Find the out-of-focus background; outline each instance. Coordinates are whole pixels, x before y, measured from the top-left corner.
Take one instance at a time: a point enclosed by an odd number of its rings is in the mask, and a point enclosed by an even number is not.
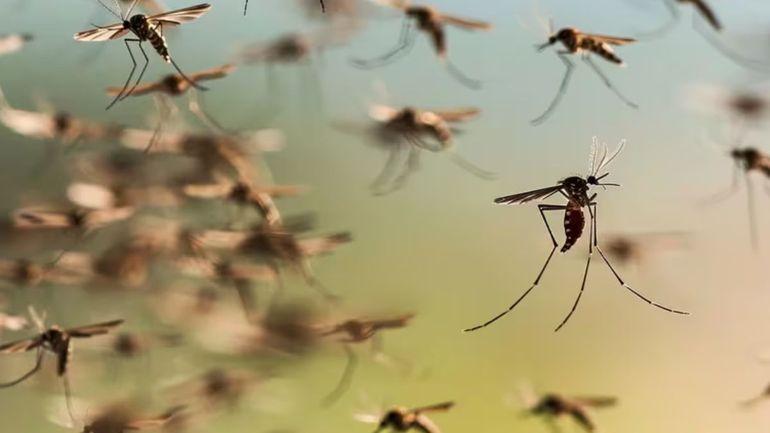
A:
[[[551,50],[538,54],[532,46],[547,38],[536,14],[552,18],[556,26],[574,26],[588,32],[633,37],[661,26],[670,18],[661,0],[594,0],[590,2],[434,0],[434,5],[449,13],[490,21],[496,26],[490,33],[448,29],[449,55],[467,73],[485,82],[481,91],[466,89],[446,74],[422,34],[411,54],[394,64],[368,72],[351,67],[351,57],[376,57],[396,44],[401,21],[393,11],[381,10],[343,45],[332,47],[305,63],[275,67],[241,66],[231,77],[211,83],[203,96],[208,110],[230,129],[281,128],[287,135],[286,149],[266,157],[277,182],[309,185],[309,194],[278,203],[285,214],[316,212],[320,233],[349,229],[355,242],[314,263],[318,276],[353,312],[414,311],[417,315],[408,329],[383,333],[387,353],[410,360],[409,372],[384,367],[367,358],[368,346],[357,347],[360,363],[349,391],[329,409],[318,403],[333,387],[344,366],[344,354],[333,346],[300,362],[255,389],[246,403],[199,428],[212,431],[369,431],[372,427],[355,421],[351,415],[387,404],[421,405],[451,399],[458,407],[433,419],[446,431],[547,431],[537,419],[522,417],[516,389],[527,382],[539,391],[619,396],[618,407],[595,412],[602,431],[764,432],[770,424],[770,405],[742,411],[738,402],[758,394],[770,379],[768,316],[770,293],[765,273],[770,241],[768,194],[755,178],[760,246],[757,253],[750,246],[745,190],[719,205],[698,207],[698,200],[729,186],[731,171],[727,150],[712,143],[728,123],[726,115],[698,113],[687,108],[688,88],[701,82],[732,89],[762,79],[724,57],[692,27],[693,8],[683,7],[680,21],[669,34],[616,49],[628,68],[600,63],[615,85],[639,105],[638,111],[624,106],[580,61],[562,105],[543,126],[529,124],[552,100],[564,68]],[[33,110],[43,97],[56,108],[83,117],[141,127],[155,113],[151,99],[130,98],[106,112],[103,88],[123,83],[130,64],[122,42],[78,43],[72,33],[115,21],[93,1],[56,2],[3,0],[0,4],[3,33],[28,32],[36,38],[22,51],[0,59],[0,85],[13,106]],[[596,256],[581,304],[566,328],[553,332],[577,295],[587,247],[584,239],[566,255],[557,255],[538,289],[509,316],[487,329],[466,335],[460,331],[502,310],[530,285],[551,246],[535,206],[494,207],[493,197],[550,185],[569,174],[585,175],[592,135],[613,146],[625,137],[627,148],[611,167],[609,180],[623,186],[599,191],[600,233],[689,232],[687,249],[655,255],[644,265],[617,268],[629,283],[656,301],[693,312],[689,317],[671,315],[646,305],[620,287]],[[334,129],[334,122],[365,120],[370,101],[430,108],[478,106],[483,115],[463,126],[456,151],[499,177],[494,181],[479,180],[458,168],[443,154],[425,154],[421,169],[402,190],[383,196],[372,196],[369,186],[388,156],[364,138]],[[323,19],[307,20],[294,0],[252,0],[245,18],[239,1],[216,2],[209,14],[168,34],[172,55],[186,72],[229,62],[241,44],[321,27]],[[193,342],[126,361],[75,347],[72,380],[75,395],[95,403],[138,394],[155,396],[164,383],[219,365],[251,369],[256,360],[208,354]],[[65,288],[9,289],[10,310],[23,314],[28,303],[48,312],[50,321],[68,326],[122,316],[127,330],[152,330],[153,322],[138,294],[102,295]],[[61,196],[65,170],[50,166],[47,173],[30,173],[51,143],[28,139],[0,127],[0,205],[5,212],[31,200]],[[724,40],[758,57],[770,59],[770,6],[757,0],[710,1],[726,28]],[[62,432],[45,415],[60,386],[36,381],[0,391],[2,430],[10,432]],[[0,360],[3,381],[23,371],[33,355],[4,355]],[[286,291],[328,309],[299,279],[290,279]],[[172,70],[147,48],[151,61],[145,80],[155,80]],[[21,186],[29,175],[44,177],[31,192]],[[29,331],[3,334],[2,341],[26,335]],[[172,0],[166,5],[174,9],[192,3]],[[757,133],[752,144],[762,148],[764,135]]]

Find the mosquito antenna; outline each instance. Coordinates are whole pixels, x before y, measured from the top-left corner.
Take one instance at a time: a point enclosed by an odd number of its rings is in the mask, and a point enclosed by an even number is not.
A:
[[[138,2],[138,0],[133,0],[133,1],[127,11],[125,17],[126,15],[126,18],[130,17],[131,14]]]
[[[589,158],[589,174],[596,176],[598,172],[598,166],[597,162],[598,158],[598,152],[599,144],[597,135],[592,137],[591,152]]]
[[[111,8],[106,5],[102,0],[97,0],[98,4],[99,4],[111,14],[114,16],[116,16],[119,20],[123,21],[123,17],[117,13]],[[117,4],[117,0],[116,0],[116,4]]]
[[[626,141],[624,138],[620,142],[616,150],[611,154],[607,158],[607,149],[605,146],[605,151],[601,163],[597,169],[597,173],[610,164],[620,153],[624,148]],[[607,175],[603,175],[603,177]]]

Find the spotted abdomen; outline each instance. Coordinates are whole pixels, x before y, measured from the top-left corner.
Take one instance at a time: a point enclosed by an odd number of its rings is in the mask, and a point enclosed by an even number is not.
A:
[[[607,43],[593,39],[585,39],[583,44],[584,46],[583,48],[592,52],[595,54],[600,56],[606,60],[617,64],[622,65],[624,62],[614,53],[612,49]]]
[[[158,31],[154,29],[150,29],[147,39],[151,43],[153,47],[160,56],[168,63],[170,63],[170,56],[168,48],[165,39]]]
[[[570,200],[565,211],[564,222],[565,235],[566,239],[564,244],[561,249],[561,253],[568,251],[577,241],[582,235],[585,225],[585,220],[584,213],[580,204],[573,200]]]

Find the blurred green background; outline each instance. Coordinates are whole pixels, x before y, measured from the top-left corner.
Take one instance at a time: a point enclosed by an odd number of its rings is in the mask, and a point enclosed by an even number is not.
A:
[[[770,345],[766,267],[770,246],[767,195],[757,187],[760,252],[752,252],[748,237],[745,191],[714,207],[696,207],[698,199],[729,186],[731,161],[703,138],[723,125],[723,118],[693,114],[683,106],[686,87],[700,81],[731,87],[758,78],[723,57],[691,27],[691,8],[683,8],[682,20],[667,36],[617,49],[629,68],[601,65],[620,90],[641,106],[639,110],[628,109],[581,63],[562,104],[547,123],[537,128],[528,123],[549,104],[564,68],[552,52],[536,53],[532,46],[545,38],[530,1],[436,0],[432,3],[449,13],[491,21],[496,27],[487,34],[448,29],[450,57],[469,74],[485,81],[483,89],[474,92],[459,85],[439,65],[423,36],[407,58],[374,72],[351,68],[349,58],[379,55],[397,42],[399,19],[374,19],[344,47],[334,47],[308,64],[275,67],[277,87],[270,91],[263,66],[242,67],[227,79],[212,83],[205,97],[207,108],[230,128],[278,127],[288,134],[286,150],[266,157],[277,181],[312,186],[309,195],[279,202],[284,213],[317,212],[320,232],[350,229],[356,241],[314,264],[321,281],[344,297],[349,312],[414,311],[418,315],[409,329],[384,334],[387,353],[410,359],[416,368],[408,376],[382,367],[363,356],[350,391],[333,408],[320,409],[318,401],[333,387],[345,363],[341,352],[330,347],[254,392],[261,404],[221,416],[201,430],[228,431],[368,432],[373,427],[355,422],[351,414],[382,404],[422,405],[452,399],[458,407],[434,418],[445,433],[475,431],[547,431],[536,419],[521,418],[516,402],[517,385],[528,381],[539,391],[619,396],[620,406],[596,413],[602,432],[764,432],[770,424],[770,405],[743,412],[737,402],[758,394],[770,378],[770,365],[759,360]],[[607,178],[624,186],[599,192],[600,232],[691,231],[692,245],[683,254],[663,255],[644,268],[619,268],[630,284],[661,303],[693,312],[684,318],[651,308],[621,289],[601,262],[595,259],[582,303],[569,324],[556,335],[553,330],[571,306],[580,284],[586,240],[564,256],[557,255],[540,286],[517,310],[492,327],[467,335],[459,331],[500,311],[528,287],[551,246],[534,206],[494,207],[495,196],[547,186],[568,175],[585,173],[593,134],[613,146],[624,137],[629,142]],[[111,20],[93,0],[0,2],[3,33],[31,32],[36,40],[21,52],[0,59],[0,83],[13,106],[33,110],[37,95],[78,116],[141,126],[154,111],[150,99],[130,99],[105,112],[104,87],[122,83],[130,65],[122,43],[88,44],[74,42],[71,34]],[[386,84],[391,103],[440,108],[472,105],[483,109],[482,117],[463,126],[457,152],[500,177],[488,183],[463,172],[441,154],[425,154],[422,168],[404,189],[385,197],[372,196],[368,188],[387,156],[364,139],[331,128],[332,121],[365,121],[366,102],[380,101],[376,83]],[[290,0],[251,0],[249,16],[243,17],[241,1],[213,1],[212,12],[168,36],[172,54],[187,72],[227,63],[239,44],[315,28]],[[170,376],[193,375],[222,361],[184,348],[153,352],[150,357],[118,363],[83,351],[75,354],[73,386],[77,395],[95,402],[124,397],[140,388],[151,389]],[[669,18],[661,2],[635,0],[541,1],[537,7],[558,26],[573,25],[588,32],[630,36],[655,28]],[[118,316],[127,318],[126,330],[147,329],[139,301],[131,296],[97,297],[67,290],[42,290],[26,295],[58,323],[73,325]],[[0,391],[2,431],[51,433],[62,429],[45,420],[48,398],[59,392],[28,384]],[[0,127],[0,202],[4,210],[12,210],[26,193],[17,187],[49,143],[25,139]],[[729,32],[758,34],[751,48],[758,55],[770,56],[767,29],[770,7],[757,0],[711,1]],[[13,376],[32,360],[20,356],[0,359],[2,377]],[[153,53],[145,80],[154,80],[171,71]],[[46,182],[49,197],[61,191],[63,169]],[[288,289],[315,301],[314,293],[295,278]],[[228,365],[248,367],[250,360],[228,361]],[[168,0],[171,9],[193,3]],[[93,373],[97,380],[79,380]]]

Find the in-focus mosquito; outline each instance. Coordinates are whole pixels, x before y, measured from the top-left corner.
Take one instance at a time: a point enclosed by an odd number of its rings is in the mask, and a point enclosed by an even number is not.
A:
[[[168,98],[184,95],[197,83],[203,81],[224,78],[235,70],[236,66],[231,64],[227,64],[218,67],[200,71],[190,75],[189,79],[180,74],[169,74],[156,82],[140,85],[134,88],[130,95],[137,96],[152,94],[156,96],[156,105],[159,111],[158,130],[160,130],[162,124],[177,110]],[[207,126],[219,132],[224,131],[219,123],[210,115],[203,108],[199,95],[195,92],[190,92],[188,107],[193,114]],[[116,87],[110,87],[106,91],[109,96],[118,96],[123,89]]]
[[[374,356],[383,356],[382,340],[379,331],[390,329],[399,329],[407,326],[415,314],[403,314],[397,316],[375,319],[354,318],[322,327],[319,331],[321,336],[341,336],[337,341],[341,343],[347,357],[346,365],[336,387],[323,399],[323,405],[327,406],[337,401],[349,387],[357,364],[357,358],[355,353],[349,345],[371,341]]]
[[[39,334],[30,338],[0,345],[0,354],[7,354],[32,351],[36,351],[36,362],[32,369],[17,379],[6,383],[0,384],[0,388],[7,388],[23,382],[38,372],[41,367],[45,353],[50,351],[56,358],[57,376],[61,378],[64,385],[65,397],[69,406],[70,388],[67,373],[71,358],[73,343],[72,338],[87,338],[106,334],[123,323],[123,320],[117,320],[67,329],[63,329],[56,325],[45,328],[45,317],[39,317],[32,307],[30,313],[39,330]]]
[[[183,79],[199,90],[207,90],[187,77],[181,70],[171,56],[163,32],[164,26],[169,27],[192,21],[210,10],[211,5],[205,3],[156,15],[148,16],[142,14],[130,15],[138,1],[134,0],[124,17],[118,3],[119,14],[100,1],[96,0],[106,9],[119,19],[120,23],[80,32],[74,35],[74,40],[90,42],[105,41],[120,38],[131,32],[136,38],[125,38],[124,42],[131,58],[133,66],[127,80],[121,90],[107,107],[108,110],[118,101],[130,95],[140,83],[149,63],[149,59],[146,54],[142,45],[145,41],[149,42],[160,56],[168,63],[172,64]],[[136,60],[128,42],[134,42],[141,52],[145,61],[137,80],[131,88],[131,82],[137,67]]]
[[[446,412],[454,406],[454,402],[449,401],[427,406],[415,408],[397,407],[390,409],[381,416],[365,414],[358,414],[354,417],[360,421],[368,423],[379,424],[374,433],[378,433],[385,429],[391,429],[400,432],[406,432],[414,429],[426,433],[442,433],[438,426],[425,414],[436,412]]]
[[[752,246],[756,250],[759,245],[753,184],[749,176],[752,173],[760,173],[765,179],[765,190],[770,193],[770,160],[770,156],[756,148],[755,147],[734,147],[728,154],[734,161],[732,181],[729,187],[725,190],[706,198],[701,201],[702,204],[711,204],[722,201],[730,197],[738,191],[741,173],[746,183],[748,202],[749,228]]]
[[[558,193],[568,200],[566,205],[539,204],[538,209],[545,224],[553,246],[543,266],[531,286],[506,310],[484,323],[464,330],[466,332],[478,330],[493,323],[511,311],[538,285],[548,266],[558,245],[546,217],[545,212],[553,211],[564,212],[564,221],[565,241],[560,252],[565,253],[581,238],[585,227],[584,207],[589,213],[589,230],[588,255],[579,293],[570,311],[555,330],[557,331],[565,325],[576,309],[583,293],[594,248],[598,251],[620,285],[647,303],[658,308],[672,313],[685,315],[689,313],[664,306],[649,299],[626,283],[615,270],[599,245],[597,229],[598,205],[595,200],[597,193],[589,194],[590,188],[597,186],[604,188],[608,186],[619,186],[619,184],[601,182],[609,173],[601,173],[621,152],[625,144],[625,140],[621,141],[617,149],[610,153],[605,144],[601,143],[594,136],[593,141],[589,173],[586,177],[572,176],[559,181],[556,185],[497,198],[494,203],[507,205],[522,204],[535,200],[543,200]]]
[[[568,417],[585,430],[590,433],[596,431],[596,424],[593,420],[588,409],[612,407],[617,404],[618,398],[602,396],[580,397],[567,397],[559,394],[549,393],[538,397],[534,395],[529,395],[523,396],[527,407],[526,412],[532,415],[542,417],[545,421],[554,431],[558,431],[555,424],[556,419],[564,417]]]
[[[324,12],[326,11],[326,6],[324,2],[324,0],[319,0],[321,11]],[[248,6],[249,0],[246,0],[244,4],[244,8],[243,15],[245,16],[247,13]]]
[[[623,95],[611,82],[592,59],[591,54],[595,54],[610,62],[622,67],[626,64],[613,52],[612,45],[624,45],[636,41],[631,38],[589,34],[572,27],[566,27],[554,33],[552,29],[547,42],[536,46],[538,51],[543,51],[548,47],[560,42],[565,48],[556,52],[559,58],[566,66],[566,70],[557,93],[553,100],[542,114],[530,122],[537,125],[545,121],[559,104],[567,89],[575,66],[568,56],[579,54],[583,61],[588,64],[608,88],[612,91],[629,107],[638,108],[636,104]]]
[[[430,37],[435,51],[441,62],[445,65],[452,76],[465,86],[476,89],[482,86],[480,82],[467,76],[448,59],[445,26],[450,25],[459,27],[465,30],[489,30],[493,27],[491,23],[453,16],[444,14],[433,7],[420,5],[409,5],[409,0],[376,0],[377,2],[402,11],[405,16],[398,45],[394,48],[381,56],[368,60],[354,59],[353,64],[358,67],[365,69],[370,69],[386,65],[411,51],[417,36],[415,30],[423,31]]]

